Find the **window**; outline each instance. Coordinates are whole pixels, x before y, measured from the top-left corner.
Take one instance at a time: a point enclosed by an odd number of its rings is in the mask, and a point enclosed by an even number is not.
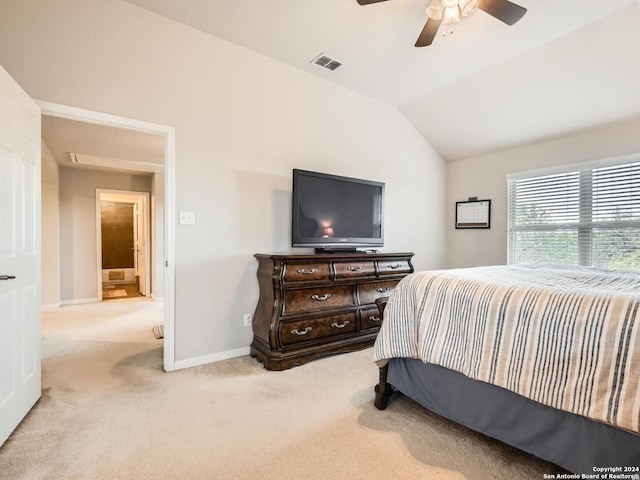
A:
[[[615,269],[640,269],[640,161],[626,164],[583,169],[554,174],[523,178],[508,179],[508,260],[510,264],[528,261],[605,267]]]

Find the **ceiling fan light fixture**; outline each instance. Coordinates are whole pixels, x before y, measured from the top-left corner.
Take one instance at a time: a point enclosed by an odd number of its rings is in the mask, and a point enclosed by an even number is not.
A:
[[[443,16],[444,6],[441,0],[432,0],[428,7],[426,8],[426,12],[429,17],[435,20],[441,20]]]
[[[444,15],[443,22],[446,24],[455,23],[460,21],[460,11],[457,5],[454,7],[445,7],[444,11]]]
[[[443,35],[447,35],[447,29],[453,34],[453,23],[459,22],[461,18],[469,16],[480,7],[480,0],[430,0],[426,10],[428,18],[416,42],[414,47],[424,47],[432,45],[436,34],[439,30],[443,30]],[[482,0],[482,10],[498,20],[510,26],[518,22],[526,14],[527,9],[508,0]],[[388,1],[386,0],[356,0],[359,5],[369,5]]]
[[[471,14],[477,9],[479,5],[479,1],[477,0],[460,0],[459,5],[460,10],[463,17],[469,16]]]

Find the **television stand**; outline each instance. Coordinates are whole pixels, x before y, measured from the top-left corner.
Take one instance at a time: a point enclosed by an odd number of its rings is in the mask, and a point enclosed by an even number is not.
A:
[[[258,265],[257,277],[260,293],[253,319],[253,341],[251,345],[251,355],[261,361],[267,370],[283,370],[329,355],[359,350],[373,345],[381,324],[381,319],[376,299],[388,296],[402,278],[414,271],[411,262],[413,253],[368,253],[359,252],[342,254],[284,254],[280,255],[256,254]]]

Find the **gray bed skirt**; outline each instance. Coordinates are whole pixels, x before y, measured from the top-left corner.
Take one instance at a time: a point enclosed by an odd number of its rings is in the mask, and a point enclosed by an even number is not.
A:
[[[459,373],[414,359],[396,359],[389,361],[387,382],[404,394],[428,409],[446,418],[555,464],[571,472],[581,474],[599,473],[595,468],[640,466],[640,436],[570,413],[561,411],[541,404],[499,387],[471,379]],[[629,479],[637,472],[630,472]]]

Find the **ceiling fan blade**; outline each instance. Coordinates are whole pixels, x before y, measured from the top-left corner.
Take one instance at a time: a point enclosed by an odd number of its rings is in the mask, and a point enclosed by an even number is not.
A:
[[[388,0],[357,0],[358,4],[361,5],[367,5],[382,2]]]
[[[523,7],[506,0],[479,0],[479,8],[499,20],[509,25],[513,25],[521,19],[527,11],[527,9]]]
[[[415,47],[422,47],[431,45],[433,41],[441,23],[441,20],[436,20],[429,18],[426,23],[422,31],[415,44]]]

